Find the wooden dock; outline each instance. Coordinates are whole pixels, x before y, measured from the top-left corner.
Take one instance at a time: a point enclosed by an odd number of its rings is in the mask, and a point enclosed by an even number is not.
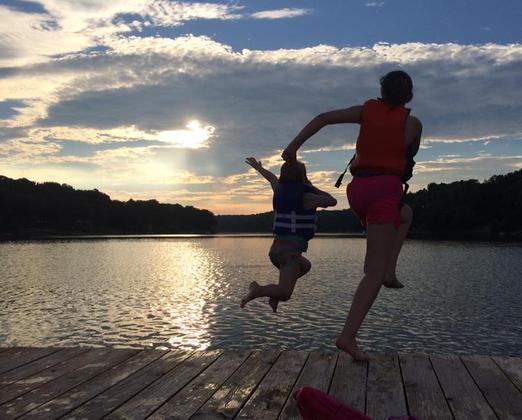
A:
[[[383,419],[390,415],[415,415],[419,420],[436,419],[522,419],[522,357],[506,357],[405,354],[375,354],[369,363],[354,363],[345,354],[317,351],[312,352],[296,351],[216,351],[196,352],[78,347],[74,348],[0,348],[0,419],[26,418],[43,419],[65,418],[70,419],[128,418],[219,419],[245,418],[256,419],[300,419],[292,398],[293,392],[306,384],[327,391],[333,396],[365,412],[374,419]]]

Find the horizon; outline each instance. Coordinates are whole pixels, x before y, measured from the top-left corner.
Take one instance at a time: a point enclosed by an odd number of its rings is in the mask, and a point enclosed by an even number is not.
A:
[[[483,180],[522,168],[522,83],[522,34],[516,17],[522,15],[522,3],[476,1],[471,11],[464,0],[421,4],[399,1],[318,2],[289,0],[197,2],[146,0],[105,2],[97,0],[79,4],[71,0],[5,1],[0,6],[0,15],[7,24],[0,28],[0,162],[4,176],[69,184],[77,189],[99,189],[115,200],[155,200],[207,209],[218,215],[247,215],[271,211],[271,186],[244,163],[246,156],[255,156],[278,176],[281,151],[310,119],[321,112],[350,106],[379,95],[378,78],[396,67],[411,73],[415,96],[409,107],[424,124],[423,141],[411,185],[413,193],[429,184],[471,179]],[[334,210],[346,210],[345,181],[339,190],[332,186],[353,152],[358,126],[343,125],[325,128],[309,140],[299,153],[314,184],[336,196],[339,204]]]

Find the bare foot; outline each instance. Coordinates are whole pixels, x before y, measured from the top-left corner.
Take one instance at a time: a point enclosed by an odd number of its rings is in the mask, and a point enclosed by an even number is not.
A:
[[[256,298],[255,294],[255,290],[259,287],[259,285],[256,281],[252,281],[249,286],[249,291],[242,299],[240,303],[240,308],[244,308],[247,303],[252,300]]]
[[[338,349],[347,353],[356,361],[369,361],[369,356],[366,352],[362,352],[358,349],[356,340],[355,338],[349,339],[342,338],[338,338],[335,344]]]
[[[383,282],[383,286],[387,288],[398,289],[400,289],[404,287],[404,285],[399,281],[395,275],[390,279],[387,279],[387,280]]]
[[[274,298],[269,298],[269,300],[268,302],[274,313],[278,312],[277,311],[277,309],[279,302],[279,300]]]

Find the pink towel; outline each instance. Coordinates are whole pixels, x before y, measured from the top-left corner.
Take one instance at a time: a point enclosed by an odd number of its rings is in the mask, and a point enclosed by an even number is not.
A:
[[[356,409],[335,399],[322,391],[311,387],[304,387],[295,392],[293,396],[303,420],[372,420],[372,419]],[[418,420],[413,416],[390,416],[386,420]]]

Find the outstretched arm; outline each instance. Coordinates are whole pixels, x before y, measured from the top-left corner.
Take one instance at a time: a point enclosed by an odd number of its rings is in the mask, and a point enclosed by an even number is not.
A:
[[[302,144],[326,125],[344,123],[360,123],[362,115],[362,106],[354,106],[346,109],[336,110],[323,113],[317,116],[308,123],[291,142],[283,152],[282,156],[285,161],[291,161],[296,159],[296,153]]]
[[[271,172],[263,167],[261,161],[256,160],[254,157],[248,157],[245,159],[245,163],[246,163],[259,172],[266,180],[270,182],[272,188],[275,192],[276,187],[278,183],[278,179],[276,175]]]

